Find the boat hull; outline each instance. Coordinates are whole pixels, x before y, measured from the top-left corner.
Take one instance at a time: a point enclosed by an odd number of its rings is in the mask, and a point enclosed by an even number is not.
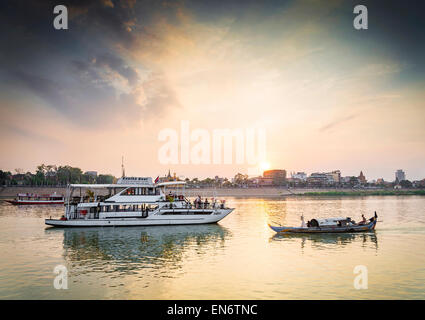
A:
[[[376,219],[367,224],[344,227],[308,227],[304,228],[298,227],[288,227],[282,226],[278,227],[269,225],[272,230],[280,234],[293,233],[310,233],[308,234],[315,233],[346,233],[365,232],[374,230],[376,225]]]
[[[7,202],[13,205],[63,205],[64,203],[64,201],[63,200],[59,201],[30,201],[32,200],[26,201],[7,200],[4,200]]]
[[[144,218],[130,218],[86,219],[74,219],[70,220],[50,219],[45,219],[45,224],[54,227],[114,227],[137,226],[149,226],[172,225],[210,224],[215,223],[221,220],[233,211],[233,209],[222,209],[219,214],[212,214],[203,216],[199,215],[181,215],[177,217],[172,217],[164,215],[154,215]]]

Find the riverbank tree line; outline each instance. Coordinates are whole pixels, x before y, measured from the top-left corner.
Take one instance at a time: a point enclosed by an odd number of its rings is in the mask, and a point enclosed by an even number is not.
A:
[[[25,172],[21,169],[15,169],[14,172],[0,170],[0,186],[64,186],[70,183],[80,183],[84,184],[97,183],[107,184],[116,182],[117,178],[110,174],[93,174],[93,172],[83,172],[80,168],[67,165],[61,166],[40,164],[37,168],[35,173],[29,172]]]

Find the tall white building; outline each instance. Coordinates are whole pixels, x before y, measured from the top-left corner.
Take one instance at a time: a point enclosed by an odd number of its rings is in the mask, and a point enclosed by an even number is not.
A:
[[[396,180],[400,181],[398,182],[405,180],[406,180],[405,173],[403,170],[400,169],[395,172],[395,176]]]

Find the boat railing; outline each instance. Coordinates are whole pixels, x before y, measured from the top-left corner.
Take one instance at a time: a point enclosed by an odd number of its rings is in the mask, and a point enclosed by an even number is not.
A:
[[[163,208],[170,209],[228,209],[228,207],[226,207],[224,203],[210,202],[202,202],[192,203],[189,201],[185,202],[184,202],[182,206],[180,206],[173,202],[169,202],[163,206]]]
[[[133,206],[131,205],[125,208],[117,208],[115,207],[109,208],[109,206],[107,210],[101,210],[101,212],[152,212],[156,210],[158,208],[144,208],[137,206]],[[105,208],[104,206],[100,208]]]
[[[105,196],[99,195],[95,197],[85,196],[75,196],[69,199],[69,203],[72,205],[75,205],[81,203],[100,202],[104,202],[109,196]]]

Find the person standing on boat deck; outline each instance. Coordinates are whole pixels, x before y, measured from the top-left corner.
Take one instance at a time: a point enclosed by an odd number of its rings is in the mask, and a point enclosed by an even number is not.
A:
[[[304,216],[302,214],[301,219],[302,223],[301,224],[301,228],[306,228],[307,226],[304,220]]]
[[[200,196],[199,194],[197,198],[195,201],[195,208],[200,208],[202,201],[201,197]]]
[[[362,216],[362,221],[358,224],[364,225],[362,224],[366,224],[367,221],[363,213]]]

